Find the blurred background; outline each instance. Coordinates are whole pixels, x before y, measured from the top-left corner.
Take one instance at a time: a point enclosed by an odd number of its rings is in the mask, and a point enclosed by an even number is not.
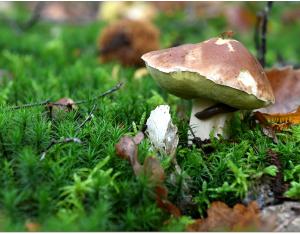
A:
[[[160,31],[159,37],[160,47],[164,48],[185,43],[195,43],[219,35],[226,30],[232,30],[235,38],[240,40],[250,49],[252,53],[256,55],[255,40],[255,31],[257,23],[257,17],[266,6],[266,2],[190,2],[186,1],[178,2],[105,2],[0,2],[0,35],[0,49],[5,49],[7,40],[11,40],[7,33],[8,26],[17,38],[15,49],[22,48],[39,47],[35,42],[36,32],[45,34],[45,43],[50,43],[50,47],[60,42],[52,39],[62,38],[64,34],[73,33],[78,37],[82,38],[81,45],[78,45],[78,51],[72,51],[76,54],[85,49],[85,53],[88,49],[94,50],[97,43],[97,38],[105,26],[121,19],[128,19],[148,21],[154,24]],[[300,34],[300,2],[275,2],[270,13],[267,38],[268,42],[267,66],[284,65],[289,64],[298,66],[300,54],[300,45],[297,40]],[[81,33],[82,25],[86,25],[90,29]],[[71,40],[66,44],[72,44]],[[35,31],[36,26],[40,29]],[[22,31],[26,31],[25,35]]]

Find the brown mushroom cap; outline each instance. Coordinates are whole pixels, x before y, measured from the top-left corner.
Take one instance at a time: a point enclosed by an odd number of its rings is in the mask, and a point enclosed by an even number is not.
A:
[[[145,62],[151,74],[160,86],[169,92],[182,98],[191,99],[205,98],[219,102],[241,109],[254,109],[274,103],[275,100],[272,89],[263,69],[259,63],[243,45],[236,40],[231,39],[213,38],[201,43],[195,44],[189,44],[162,50],[150,52],[143,55],[142,58]]]

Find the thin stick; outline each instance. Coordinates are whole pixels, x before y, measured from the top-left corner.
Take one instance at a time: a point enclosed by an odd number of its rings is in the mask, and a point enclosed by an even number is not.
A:
[[[260,46],[260,40],[261,40],[260,36],[260,32],[262,17],[262,12],[259,12],[256,17],[256,21],[254,35],[254,41],[257,54],[257,58],[259,56]]]
[[[268,1],[266,6],[263,12],[262,23],[261,40],[260,51],[259,49],[258,59],[262,66],[263,67],[265,67],[265,55],[267,50],[266,47],[267,36],[266,35],[267,32],[268,16],[273,4],[273,2],[272,1]]]
[[[48,104],[50,103],[50,99],[48,99],[48,100],[36,103],[31,104],[27,104],[19,106],[11,107],[11,109],[15,110],[20,109],[32,107],[36,106],[40,106],[43,105]]]
[[[85,100],[76,101],[71,105],[81,104],[91,102],[96,100],[100,98],[102,98],[118,90],[122,87],[123,83],[122,82],[105,92],[91,99]],[[64,104],[52,102],[51,102],[49,98],[48,100],[41,102],[31,104],[27,104],[19,106],[12,107],[11,109],[15,110],[20,109],[31,107],[44,105],[47,104],[54,106],[67,106],[71,104]]]
[[[78,138],[65,138],[61,140],[52,140],[50,144],[49,144],[45,150],[41,155],[40,160],[43,160],[45,157],[48,151],[55,145],[59,144],[76,143],[80,144],[83,142]]]
[[[94,104],[93,107],[88,116],[77,128],[76,131],[79,131],[88,121],[92,120],[93,116],[94,117],[93,113],[96,108],[96,104]]]
[[[81,104],[94,101],[98,99],[108,95],[118,90],[122,87],[123,83],[121,81],[120,83],[116,85],[116,86],[101,94],[91,99],[87,100],[76,101],[74,104]]]
[[[37,2],[37,3],[34,8],[33,11],[33,12],[30,19],[22,25],[20,27],[21,29],[26,30],[32,27],[39,21],[41,14],[40,14],[45,4],[45,2]]]

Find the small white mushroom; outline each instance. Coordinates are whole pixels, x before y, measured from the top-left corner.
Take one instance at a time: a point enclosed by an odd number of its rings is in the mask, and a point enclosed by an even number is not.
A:
[[[170,108],[168,105],[161,105],[155,108],[157,109],[151,111],[150,117],[148,118],[146,123],[147,127],[146,133],[154,147],[158,150],[164,152],[169,155],[173,156],[176,150],[178,143],[179,139],[177,135],[177,128],[172,122],[171,116],[169,112]]]

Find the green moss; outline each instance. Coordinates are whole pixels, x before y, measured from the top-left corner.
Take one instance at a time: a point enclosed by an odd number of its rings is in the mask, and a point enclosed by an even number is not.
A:
[[[99,64],[96,57],[97,48],[96,43],[98,34],[104,25],[101,21],[79,26],[40,22],[28,31],[18,34],[8,24],[0,21],[0,69],[4,69],[13,75],[13,79],[0,84],[0,231],[26,231],[25,223],[30,220],[39,223],[42,231],[174,231],[185,230],[185,226],[194,218],[206,215],[206,209],[212,201],[221,200],[230,205],[240,202],[253,183],[264,174],[274,175],[274,169],[267,157],[267,150],[271,149],[278,153],[282,168],[278,168],[283,174],[286,182],[293,182],[289,194],[293,197],[298,197],[300,150],[300,135],[299,126],[278,134],[279,143],[275,144],[261,132],[259,126],[253,124],[247,113],[237,113],[233,119],[230,130],[233,137],[230,141],[213,139],[208,146],[214,149],[210,154],[200,149],[186,147],[186,142],[191,103],[172,96],[160,89],[149,75],[139,80],[133,78],[134,68],[121,67],[117,77],[112,79],[112,69],[117,63]],[[177,160],[182,170],[182,174],[169,176],[175,171],[169,160],[162,156],[161,162],[166,171],[169,199],[178,206],[185,200],[187,195],[191,195],[196,205],[188,210],[184,210],[184,216],[178,220],[157,206],[153,195],[154,189],[145,178],[136,178],[128,162],[115,156],[115,145],[123,134],[134,135],[133,121],[139,131],[154,107],[162,103],[170,104],[172,117],[178,128],[180,144],[177,150]],[[161,40],[163,45],[170,45],[178,35],[184,35],[183,42],[197,42],[219,34],[224,24],[224,19],[192,24],[186,23],[181,13],[172,17],[161,15],[155,21],[163,32]],[[44,106],[12,111],[8,107],[50,99],[54,101],[66,96],[75,100],[88,99],[107,90],[120,81],[125,83],[124,87],[111,95],[97,101],[93,119],[77,132],[77,127],[83,122],[95,103],[80,105],[77,111],[68,113],[55,121],[50,120]],[[275,12],[279,11],[272,21],[277,26],[269,32],[273,35],[268,40],[268,51],[281,51],[286,58],[299,60],[299,45],[293,44],[300,27],[294,27],[291,34],[287,33],[282,37],[278,35],[287,30],[278,20],[282,3],[274,6]],[[77,136],[84,143],[80,144],[73,143],[56,145],[48,151],[44,160],[40,160],[41,154],[54,139],[58,139]],[[142,160],[155,152],[150,150],[150,142],[146,139],[139,147],[139,159]],[[18,21],[28,18],[20,6],[14,15]],[[248,39],[246,43],[249,48],[254,48],[251,35],[246,33]],[[267,57],[270,64],[275,64],[275,59]],[[181,116],[176,114],[183,109]]]

